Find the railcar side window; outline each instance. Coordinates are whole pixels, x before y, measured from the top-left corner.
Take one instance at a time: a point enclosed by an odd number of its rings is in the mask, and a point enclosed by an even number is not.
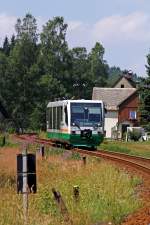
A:
[[[65,122],[68,126],[68,116],[67,107],[66,105],[64,109],[65,115]]]
[[[57,107],[57,129],[60,129],[60,124],[62,120],[62,106],[58,106],[60,107]]]
[[[49,109],[47,109],[46,112],[46,118],[47,124],[47,128],[49,128]]]
[[[56,107],[53,107],[53,129],[56,129],[56,122],[57,124],[56,117]]]
[[[48,115],[49,127],[47,128],[52,129],[52,110],[51,106],[48,110]]]

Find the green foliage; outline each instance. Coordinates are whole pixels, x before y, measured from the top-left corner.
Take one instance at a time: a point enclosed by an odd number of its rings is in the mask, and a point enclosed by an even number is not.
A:
[[[37,32],[37,26],[36,19],[28,12],[23,19],[18,18],[15,26],[16,32],[16,36],[12,36],[10,42],[6,36],[0,52],[0,99],[8,112],[10,118],[13,122],[15,130],[23,132],[28,129],[35,130],[46,130],[46,106],[48,102],[57,99],[71,98],[78,99],[82,98],[87,99],[91,99],[93,86],[98,86],[103,87],[108,85],[108,78],[111,73],[113,78],[113,71],[109,72],[109,67],[104,57],[105,50],[101,43],[96,43],[88,54],[85,47],[76,47],[72,49],[69,49],[66,39],[67,27],[63,17],[55,17],[49,20],[43,27],[43,29],[40,35]],[[116,71],[120,71],[118,67]]]
[[[27,13],[25,17],[24,17],[22,21],[21,20],[19,17],[17,20],[17,22],[15,26],[15,29],[17,33],[17,38],[19,39],[23,39],[24,37],[30,39],[30,41],[36,43],[37,41],[37,36],[38,38],[37,32],[37,28],[36,19],[29,13]]]
[[[128,149],[128,148],[124,146],[125,147],[117,145],[113,143],[111,144],[112,143],[106,144],[102,143],[101,146],[102,149],[116,152],[126,153],[126,154],[130,153],[130,149]]]
[[[121,76],[122,72],[120,68],[118,67],[117,67],[113,66],[115,67],[110,67],[108,71],[109,75],[107,82],[107,86],[110,87],[112,87],[119,78]]]
[[[10,135],[11,134],[15,133],[15,128],[13,127],[9,127],[7,131]]]
[[[1,147],[5,145],[5,136],[4,135],[0,135],[0,145]]]
[[[130,131],[128,134],[128,136],[130,140],[139,141],[140,137],[141,139],[142,134],[140,130],[132,130],[134,131]]]
[[[69,52],[71,52],[72,64],[72,68],[70,80],[70,89],[69,91],[75,99],[80,99],[85,98],[86,94],[87,91],[90,87],[90,92],[91,90],[90,85],[91,81],[91,77],[89,76],[88,75],[89,66],[88,65],[88,61],[87,57],[88,57],[86,48],[82,47],[76,47],[78,48],[74,48]]]
[[[23,21],[24,21],[22,27],[19,32],[19,36],[16,42],[14,47],[12,49],[8,58],[7,68],[3,74],[2,87],[1,95],[2,99],[5,99],[6,104],[4,104],[6,108],[11,116],[12,120],[14,120],[17,127],[23,129],[29,126],[29,117],[35,102],[35,89],[37,74],[33,69],[34,65],[36,61],[36,45],[35,40],[30,37],[36,35],[32,33],[34,29],[32,29],[33,24],[25,20],[27,19],[31,20],[33,18],[27,18],[30,15],[26,15]],[[27,32],[23,29],[25,24],[27,25],[29,30]],[[19,23],[18,26],[19,28]]]
[[[49,148],[46,150],[46,155],[49,155],[47,156],[52,155],[62,155],[63,154],[65,150],[60,148],[53,148],[55,147],[51,148],[53,147]]]
[[[77,152],[74,152],[70,155],[72,156],[68,159],[78,160],[81,160],[81,157],[79,153]]]
[[[3,52],[8,56],[10,52],[10,45],[7,37],[6,35],[3,45]]]
[[[141,117],[141,123],[146,130],[149,131],[150,131],[150,54],[148,54],[147,57],[147,66],[146,64],[147,74],[148,76],[145,78],[140,78],[139,90],[140,96],[140,107],[139,109]]]
[[[118,141],[107,141],[109,140],[105,141],[101,144],[100,149],[102,149],[110,151],[125,153],[130,155],[134,155],[139,156],[150,158],[150,143],[149,141],[143,142],[136,142],[132,141],[128,142]]]
[[[55,215],[59,214],[57,213],[59,212],[57,207],[54,201],[54,199],[52,195],[51,191],[48,186],[44,186],[46,187],[43,187],[39,189],[40,197],[37,199],[36,204],[37,206],[36,207],[39,211],[41,213]]]
[[[106,86],[106,81],[108,77],[108,66],[105,60],[103,59],[105,50],[104,49],[102,45],[98,42],[97,42],[94,47],[95,48],[92,48],[90,55],[89,53],[90,69],[90,74],[94,83],[94,87],[95,86],[103,87]]]
[[[82,221],[85,225],[87,220],[91,221],[88,224],[96,223],[98,221],[110,221],[115,224],[119,224],[123,218],[130,212],[138,207],[138,202],[136,202],[134,193],[133,188],[137,182],[134,180],[130,180],[127,175],[122,173],[116,169],[112,167],[104,164],[102,169],[95,171],[92,170],[91,167],[87,169],[88,173],[81,171],[77,174],[73,175],[73,171],[70,171],[72,177],[69,178],[69,182],[70,183],[66,182],[67,176],[64,181],[59,184],[57,184],[59,187],[66,203],[67,207],[77,215],[80,214],[80,222]],[[80,188],[80,199],[78,205],[78,207],[71,197],[72,193],[72,187],[77,184]],[[98,165],[94,165],[98,167]]]

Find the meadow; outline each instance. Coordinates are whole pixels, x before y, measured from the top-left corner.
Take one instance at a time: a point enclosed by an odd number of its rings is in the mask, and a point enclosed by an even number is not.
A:
[[[42,160],[41,157],[37,151],[38,146],[34,145],[30,145],[28,151],[37,153],[37,194],[29,194],[28,225],[63,225],[67,224],[56,203],[51,189],[54,188],[61,193],[64,202],[68,210],[69,216],[73,223],[73,225],[90,225],[101,221],[112,222],[112,224],[119,225],[127,215],[137,210],[142,204],[138,198],[136,190],[137,185],[141,182],[141,179],[137,177],[131,176],[124,171],[119,170],[118,168],[107,163],[100,159],[88,157],[86,166],[84,165],[82,159],[79,154],[74,154],[53,148],[47,148],[46,153],[46,158]],[[20,150],[15,146],[10,147],[6,147],[0,148],[0,191],[0,225],[23,225],[22,195],[16,193],[16,155]],[[80,192],[78,201],[75,200],[73,194],[73,187],[78,185]]]
[[[119,152],[128,154],[133,155],[144,157],[150,158],[150,141],[136,142],[132,141],[128,142],[122,141],[116,141],[108,140],[106,139],[100,146],[98,149],[102,149],[110,151]]]

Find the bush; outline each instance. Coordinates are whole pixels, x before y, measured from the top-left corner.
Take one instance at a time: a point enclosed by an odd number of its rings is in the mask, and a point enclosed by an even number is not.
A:
[[[129,140],[139,141],[139,139],[140,139],[142,135],[141,130],[137,130],[133,129],[135,130],[129,132],[128,137],[131,139]]]
[[[5,145],[5,136],[4,135],[0,135],[0,145],[1,147]]]

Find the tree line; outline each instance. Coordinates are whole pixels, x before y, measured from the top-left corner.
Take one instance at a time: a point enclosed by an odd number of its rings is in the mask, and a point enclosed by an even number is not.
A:
[[[53,101],[56,99],[78,99],[82,98],[87,99],[91,99],[92,95],[92,90],[94,86],[104,87],[111,86],[111,84],[122,72],[119,67],[110,68],[104,57],[105,50],[101,43],[97,42],[90,52],[87,52],[86,47],[77,47],[70,49],[66,40],[67,26],[63,17],[55,17],[44,25],[40,34],[38,33],[36,20],[29,12],[22,20],[18,19],[15,26],[16,35],[12,35],[11,40],[6,37],[0,50],[0,100],[6,109],[14,124],[15,128],[28,129],[45,129],[46,113],[46,106],[49,101]],[[146,70],[150,71],[149,66]]]

